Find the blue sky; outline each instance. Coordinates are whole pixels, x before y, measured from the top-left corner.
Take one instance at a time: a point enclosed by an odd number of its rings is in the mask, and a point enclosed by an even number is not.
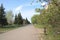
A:
[[[0,4],[3,3],[5,9],[7,11],[7,10],[12,10],[14,14],[17,14],[18,12],[21,12],[21,14],[23,18],[28,18],[29,21],[31,21],[31,18],[33,15],[35,15],[35,14],[39,14],[35,12],[35,8],[42,8],[42,6],[41,5],[42,3],[36,3],[36,1],[33,2],[32,5],[31,5],[32,0],[0,0]],[[44,3],[43,4],[44,4]]]

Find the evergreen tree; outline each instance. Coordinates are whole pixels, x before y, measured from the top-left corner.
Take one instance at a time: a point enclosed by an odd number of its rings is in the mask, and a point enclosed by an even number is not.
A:
[[[30,24],[30,23],[26,17],[26,24]]]
[[[19,13],[18,16],[18,24],[23,24],[23,19],[21,15],[21,13]]]
[[[18,20],[16,19],[18,19],[17,15],[15,15],[15,19],[14,24],[17,24]]]
[[[3,6],[3,4],[1,4],[0,9],[0,26],[3,26],[8,24],[7,21],[6,16],[5,18],[5,13],[4,9],[5,9]]]

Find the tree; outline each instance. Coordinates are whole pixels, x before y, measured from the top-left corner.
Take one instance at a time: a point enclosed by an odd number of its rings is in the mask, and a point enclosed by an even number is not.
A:
[[[33,24],[37,24],[36,17],[37,16],[33,16],[31,19],[31,20]]]
[[[40,22],[40,17],[39,16],[41,15],[34,15],[31,19],[32,23],[35,24],[39,24]]]
[[[6,17],[9,24],[12,24],[13,22],[13,12],[10,10],[6,12]]]
[[[36,12],[40,12],[41,11],[40,8],[36,8],[35,10]]]
[[[46,32],[46,28],[48,32],[47,31],[48,35],[50,35],[51,39],[45,39],[48,40],[60,40],[60,36],[59,38],[60,34],[60,28],[59,30],[60,26],[60,0],[43,0],[47,2],[48,2],[48,8],[49,9],[45,10],[46,9],[42,10],[42,12],[39,17],[41,18],[39,18],[40,20],[39,24],[41,24],[45,26],[44,28],[45,34]],[[51,37],[52,35],[53,37],[54,38]],[[49,34],[51,33],[51,35]],[[35,16],[35,18],[36,18],[36,17]],[[58,37],[58,35],[59,35],[59,36]]]
[[[23,19],[21,15],[21,13],[18,14],[18,18],[17,21],[18,19],[18,24],[23,24]]]
[[[30,24],[30,23],[26,17],[26,24]]]
[[[4,10],[5,8],[4,9],[3,4],[1,4],[0,9],[0,25],[3,26],[9,24],[7,22],[6,15]]]
[[[18,24],[17,21],[18,23],[18,18],[16,14],[15,17],[14,24]]]
[[[48,9],[47,10],[43,9],[44,10],[37,8],[36,11],[39,12],[40,12],[40,19],[39,17],[40,21],[40,24],[48,24],[53,26],[57,26],[58,23],[59,25],[59,22],[60,18],[59,20],[60,15],[59,17],[60,13],[60,4],[59,6],[60,2],[59,0],[43,0],[47,2],[48,2]],[[42,0],[38,1],[41,2],[41,1]],[[36,18],[36,17],[35,16],[35,18]]]

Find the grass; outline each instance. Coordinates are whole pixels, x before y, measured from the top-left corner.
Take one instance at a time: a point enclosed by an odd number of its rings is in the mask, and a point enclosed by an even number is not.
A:
[[[7,25],[3,27],[5,28],[0,28],[0,34],[11,30],[21,27],[23,25],[17,25],[13,24],[15,25]]]
[[[0,32],[5,32],[13,29],[15,28],[0,28]]]
[[[39,24],[35,24],[33,25],[37,28],[43,28],[44,26]]]
[[[60,40],[60,34],[56,34],[56,32],[55,32],[56,31],[55,28],[52,27],[52,26],[49,26],[47,27],[47,33],[48,35],[46,36],[46,40]],[[58,27],[55,27],[58,28]],[[59,30],[59,29],[56,29]],[[55,31],[54,31],[55,30]]]
[[[53,31],[52,27],[47,27],[47,34],[46,38],[48,39],[45,40],[53,40]]]
[[[50,25],[44,25],[46,26],[43,25],[35,24],[33,25],[37,28],[42,28],[46,27],[47,29],[47,35],[45,35],[45,40],[60,40],[60,34],[55,34],[54,30],[56,29],[54,28]],[[55,28],[59,28],[56,30],[59,30],[60,28],[58,27]]]

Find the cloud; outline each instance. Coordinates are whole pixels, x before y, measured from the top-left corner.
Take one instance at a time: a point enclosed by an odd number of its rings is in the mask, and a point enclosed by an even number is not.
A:
[[[47,4],[44,2],[40,4],[43,6]]]
[[[15,11],[16,12],[21,11],[23,7],[21,4],[20,6],[19,6],[14,9]]]
[[[29,2],[28,4],[24,4],[20,5],[15,8],[13,8],[14,15],[15,14],[19,12],[21,12],[24,7],[28,7],[33,6],[40,5],[39,3],[34,3],[31,5]]]
[[[23,8],[32,6],[41,5],[36,3],[34,4],[30,5],[32,4],[25,4],[18,6],[15,8],[14,7],[14,12],[15,14],[19,12],[23,13],[21,14],[23,18],[26,18],[26,16],[31,23],[31,17],[35,14],[35,10],[33,9],[26,9],[22,10]]]

